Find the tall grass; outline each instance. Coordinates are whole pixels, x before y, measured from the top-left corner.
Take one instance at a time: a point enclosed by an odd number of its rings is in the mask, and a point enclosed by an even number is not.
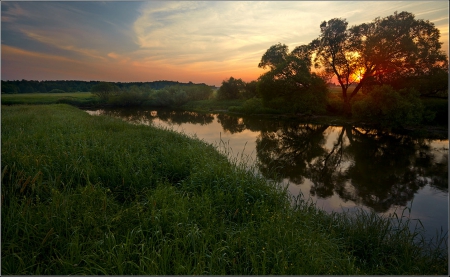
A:
[[[390,274],[447,274],[446,240],[437,250],[427,249],[423,241],[414,243],[414,235],[373,214],[354,217],[348,214],[328,214],[319,210],[310,202],[297,198],[292,205],[290,195],[276,184],[254,174],[245,167],[229,161],[225,155],[206,143],[174,132],[146,126],[132,125],[113,118],[92,116],[68,105],[2,107],[2,142],[1,253],[3,274],[142,274]]]

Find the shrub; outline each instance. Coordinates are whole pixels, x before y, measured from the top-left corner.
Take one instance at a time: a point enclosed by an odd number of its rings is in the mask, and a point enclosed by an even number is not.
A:
[[[151,94],[146,104],[147,105],[151,106],[166,107],[172,106],[174,102],[170,92],[169,91],[165,89],[160,89],[162,90],[158,90]]]
[[[48,93],[65,93],[65,91],[60,89],[53,89]]]
[[[212,90],[210,86],[204,85],[195,85],[185,86],[175,85],[173,86],[169,86],[154,92],[151,92],[147,100],[144,104],[148,106],[169,107],[178,107],[183,105],[190,101],[203,100],[208,100],[212,95]]]
[[[196,85],[192,86],[189,86],[185,88],[186,93],[188,98],[188,101],[205,100],[210,99],[213,93],[213,92],[212,88],[206,85]]]
[[[448,99],[432,98],[422,98],[421,100],[424,106],[424,120],[428,123],[442,125],[448,125]]]
[[[231,76],[228,80],[224,80],[221,87],[219,88],[217,96],[219,100],[230,99],[237,99],[242,98],[242,93],[244,92],[245,88],[245,82],[240,79],[236,79],[232,77]]]
[[[333,94],[330,93],[328,97],[326,109],[329,113],[334,114],[342,114],[343,112],[344,103],[343,99],[339,95]]]
[[[115,106],[123,106],[121,107],[130,106],[138,106],[142,104],[146,99],[146,97],[141,94],[136,93],[132,92],[122,92],[117,95],[111,96],[108,101],[108,104]]]
[[[312,113],[317,114],[324,113],[326,109],[326,100],[327,90],[324,83],[322,86],[321,84],[316,84],[316,86],[307,90],[303,93],[296,94],[294,98],[294,111],[302,113]]]
[[[394,90],[391,86],[385,85],[376,87],[360,100],[355,102],[352,106],[352,113],[354,117],[367,120],[381,125],[381,127],[394,128],[403,127],[409,125],[414,125],[418,124],[422,121],[424,108],[422,103],[419,98],[419,93],[412,89],[405,89],[398,91]]]
[[[262,99],[258,98],[252,98],[245,101],[242,107],[246,112],[247,113],[251,114],[260,112],[263,108]]]
[[[108,101],[110,96],[114,95],[116,93],[120,90],[117,86],[111,83],[104,82],[100,82],[92,87],[91,89],[91,93],[98,96],[102,101]]]

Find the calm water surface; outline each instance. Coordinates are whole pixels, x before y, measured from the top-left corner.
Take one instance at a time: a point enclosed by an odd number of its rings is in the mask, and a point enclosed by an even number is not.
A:
[[[420,139],[403,135],[380,133],[375,130],[370,130],[348,126],[319,125],[263,119],[252,117],[241,117],[219,114],[202,114],[198,113],[161,110],[144,110],[115,109],[86,111],[92,115],[106,115],[121,118],[132,123],[159,126],[192,135],[207,142],[226,148],[232,159],[243,160],[250,165],[256,165],[257,170],[267,178],[274,178],[273,172],[278,174],[277,180],[287,185],[290,192],[294,195],[302,194],[306,198],[316,202],[317,206],[328,212],[360,209],[371,210],[386,216],[396,211],[399,215],[407,207],[411,208],[410,217],[414,219],[420,219],[426,230],[425,236],[429,238],[440,232],[448,232],[448,140]]]

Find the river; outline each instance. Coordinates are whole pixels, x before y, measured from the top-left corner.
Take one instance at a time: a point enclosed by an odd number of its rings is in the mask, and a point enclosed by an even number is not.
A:
[[[144,109],[100,109],[86,111],[92,115],[106,115],[120,118],[134,124],[151,125],[184,133],[215,145],[233,160],[244,163],[266,177],[274,179],[287,186],[291,194],[295,196],[302,194],[305,198],[315,202],[317,207],[329,212],[353,211],[361,209],[387,216],[395,212],[400,216],[403,212],[417,223],[418,218],[425,228],[424,235],[428,239],[438,234],[448,234],[448,151],[449,141],[418,138],[349,126],[338,126],[301,123],[290,121],[272,120],[255,117],[245,117],[222,114],[207,114],[183,111]]]

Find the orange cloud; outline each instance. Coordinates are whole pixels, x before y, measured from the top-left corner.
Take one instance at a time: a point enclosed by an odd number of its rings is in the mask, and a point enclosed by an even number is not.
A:
[[[58,34],[41,34],[21,29],[21,32],[33,39],[42,43],[47,44],[54,47],[66,50],[72,51],[87,57],[103,60],[105,60],[105,57],[98,53],[98,51],[90,49],[81,48],[70,44],[66,44],[63,39],[62,40]]]
[[[230,71],[225,70],[221,72],[217,70],[209,72],[182,66],[165,65],[160,62],[144,61],[132,61],[131,59],[112,52],[106,55],[113,60],[99,62],[91,61],[82,61],[60,56],[29,51],[6,45],[2,45],[2,75],[3,79],[12,79],[8,76],[21,76],[20,78],[31,80],[48,80],[51,75],[53,80],[97,80],[121,82],[130,82],[137,81],[141,82],[161,80],[171,80],[183,82],[191,81],[195,83],[204,83],[212,85],[219,85],[223,79],[233,76],[240,78],[247,79],[259,76],[259,74],[243,74],[238,70]],[[208,67],[207,62],[203,66]]]

